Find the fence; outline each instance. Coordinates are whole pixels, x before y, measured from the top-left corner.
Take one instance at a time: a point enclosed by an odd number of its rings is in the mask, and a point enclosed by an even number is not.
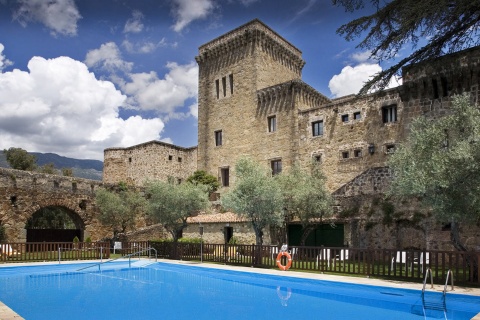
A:
[[[76,243],[70,242],[30,242],[26,243],[0,243],[0,262],[24,262],[47,261],[85,260],[100,259],[108,259],[110,256],[110,244],[107,242],[80,242]]]
[[[306,247],[296,246],[288,248],[292,259],[291,270],[311,271],[329,273],[359,275],[419,282],[423,280],[426,269],[431,268],[434,283],[444,283],[449,269],[454,273],[455,283],[471,285],[480,285],[478,273],[480,256],[480,252],[438,251],[405,250],[383,249],[347,248],[322,247]],[[217,262],[226,264],[266,268],[277,268],[278,246],[235,245],[178,243],[166,242],[151,242],[150,245],[156,249],[159,257],[181,260],[201,260],[207,262]],[[287,265],[285,258],[281,258],[280,263]]]
[[[346,274],[413,281],[422,281],[427,268],[431,269],[434,282],[439,283],[444,283],[449,269],[454,273],[455,283],[470,285],[480,285],[478,272],[480,259],[480,252],[436,251],[351,248],[325,247],[308,247],[294,246],[289,248],[289,252],[292,258],[291,270]],[[159,257],[168,259],[201,261],[243,266],[267,268],[277,268],[278,246],[235,245],[188,243],[158,242],[142,242],[126,242],[116,243],[116,253],[123,255],[130,254],[149,247],[155,248]],[[0,243],[1,262],[54,261],[65,260],[110,259],[110,253],[114,246],[107,242],[87,243],[57,242],[33,242],[29,243]],[[285,258],[280,258],[280,264],[287,265]]]

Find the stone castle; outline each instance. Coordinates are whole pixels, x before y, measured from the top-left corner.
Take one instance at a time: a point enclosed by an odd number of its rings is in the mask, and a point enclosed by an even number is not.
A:
[[[301,51],[259,20],[253,20],[201,46],[196,60],[199,66],[198,147],[184,148],[156,141],[149,142],[127,148],[110,148],[105,150],[104,165],[104,183],[126,182],[141,186],[147,179],[174,179],[180,182],[197,170],[204,170],[218,178],[222,186],[220,194],[235,183],[234,165],[240,157],[247,156],[270,167],[274,175],[295,165],[310,166],[313,161],[320,162],[327,178],[327,187],[333,193],[347,198],[367,192],[351,186],[381,172],[396,145],[408,136],[409,124],[413,118],[420,116],[432,117],[444,114],[448,109],[454,94],[470,92],[474,103],[478,102],[480,75],[480,48],[476,47],[403,69],[403,84],[398,87],[358,97],[353,95],[331,100],[301,80],[304,63]],[[345,242],[361,244],[351,224],[345,222]],[[381,187],[369,191],[372,195],[383,192]],[[425,247],[422,243],[414,245]]]

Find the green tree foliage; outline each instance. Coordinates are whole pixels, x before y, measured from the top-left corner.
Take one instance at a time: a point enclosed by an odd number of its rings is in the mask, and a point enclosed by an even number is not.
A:
[[[100,188],[95,192],[96,204],[100,212],[99,217],[100,222],[105,225],[111,227],[114,239],[117,239],[119,233],[124,233],[135,225],[135,218],[141,213],[145,211],[146,203],[144,197],[138,192],[126,189],[117,192],[108,190],[103,188]]]
[[[6,149],[3,151],[6,157],[6,159],[9,164],[11,168],[19,170],[31,171],[35,170],[36,166],[36,158],[34,155],[30,155],[25,149],[11,147],[7,151]]]
[[[59,207],[46,207],[42,208],[33,214],[27,221],[26,225],[26,229],[76,229],[75,224],[72,219],[66,211],[66,209]]]
[[[282,194],[279,185],[269,169],[261,166],[250,159],[246,158],[242,158],[237,163],[235,167],[236,177],[236,182],[234,188],[221,197],[222,204],[226,209],[231,210],[237,214],[245,217],[251,221],[256,237],[256,245],[263,245],[263,230],[267,225],[276,226],[281,226],[284,220],[284,216],[282,210]]]
[[[202,170],[197,170],[191,176],[187,178],[187,182],[189,182],[195,184],[202,184],[208,186],[210,194],[211,193],[217,191],[220,186],[218,179],[214,176],[207,173],[206,171]]]
[[[465,246],[460,242],[458,232],[458,223],[465,222],[478,222],[480,217],[480,112],[478,108],[471,105],[469,95],[461,95],[454,98],[452,109],[450,114],[437,119],[417,118],[412,123],[409,137],[390,158],[389,165],[393,169],[395,176],[390,193],[392,195],[417,196],[426,204],[433,209],[433,213],[440,221],[451,222],[451,233],[453,245],[460,250],[466,250]]]
[[[57,170],[55,169],[55,165],[52,163],[47,163],[49,164],[44,164],[44,165],[38,168],[38,171],[42,173],[49,174],[57,174]]]
[[[305,245],[305,242],[310,232],[314,230],[318,223],[320,223],[323,217],[329,217],[332,213],[332,202],[331,195],[325,187],[326,179],[322,172],[320,165],[313,162],[311,170],[305,170],[295,165],[288,173],[278,176],[283,196],[283,206],[288,220],[295,218],[299,220],[302,226],[302,230],[301,245]]]
[[[180,184],[169,183],[161,181],[148,182],[146,189],[149,196],[148,201],[148,213],[152,219],[158,223],[162,224],[165,229],[170,233],[174,241],[177,242],[181,232],[187,225],[187,219],[198,214],[201,211],[207,210],[209,205],[208,192],[208,187],[202,184],[197,185],[187,182]]]
[[[62,171],[62,175],[68,177],[73,177],[73,169],[71,168],[62,168],[61,171]]]
[[[365,84],[359,94],[365,94],[372,89],[384,89],[393,75],[400,75],[402,67],[408,64],[416,63],[474,46],[479,44],[478,30],[480,23],[480,2],[476,0],[447,0],[429,1],[407,0],[370,0],[370,6],[375,12],[352,21],[340,27],[337,32],[349,41],[355,38],[364,37],[357,47],[358,48],[370,50],[372,57],[381,61],[386,61],[395,58],[407,45],[411,45],[414,50],[411,54],[387,69],[379,73]],[[345,7],[346,11],[354,11],[365,7],[367,0],[333,0],[333,4]]]

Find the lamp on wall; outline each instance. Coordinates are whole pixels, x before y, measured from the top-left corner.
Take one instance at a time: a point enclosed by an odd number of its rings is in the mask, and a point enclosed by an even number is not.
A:
[[[368,149],[369,154],[372,155],[373,155],[375,151],[375,147],[374,144],[369,144]]]

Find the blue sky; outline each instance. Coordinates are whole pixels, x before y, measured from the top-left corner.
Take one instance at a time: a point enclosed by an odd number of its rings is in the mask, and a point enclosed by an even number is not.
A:
[[[56,0],[0,0],[0,149],[20,147],[33,152],[53,152],[67,157],[103,160],[103,149],[110,147],[126,147],[152,140],[160,140],[185,147],[195,146],[197,142],[197,119],[198,67],[195,61],[199,46],[257,17],[302,51],[306,64],[303,70],[303,80],[328,97],[338,97],[357,92],[368,77],[388,66],[369,59],[369,53],[355,49],[357,42],[348,42],[335,33],[337,28],[368,10],[349,14],[341,7],[334,7],[330,0]]]

